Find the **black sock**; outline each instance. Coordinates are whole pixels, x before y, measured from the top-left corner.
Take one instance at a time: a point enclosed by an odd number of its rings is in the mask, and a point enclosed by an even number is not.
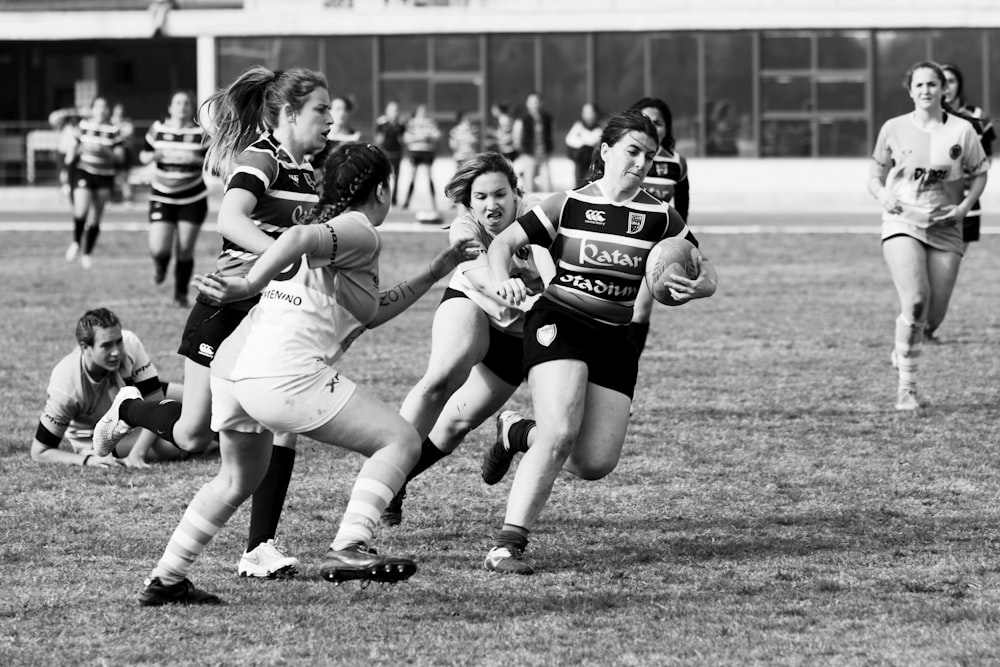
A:
[[[290,448],[274,446],[268,471],[252,497],[251,514],[247,551],[251,551],[259,545],[275,537],[286,495],[291,479],[296,451]]]
[[[633,322],[628,325],[628,331],[626,336],[626,340],[633,345],[640,355],[643,351],[645,346],[650,326],[648,322]]]
[[[514,547],[522,551],[527,547],[529,530],[517,525],[505,523],[495,536],[494,543],[495,547]]]
[[[442,451],[428,438],[423,441],[421,448],[421,454],[419,459],[412,470],[407,477],[407,483],[449,454]]]
[[[508,440],[510,445],[511,451],[518,452],[527,452],[529,448],[528,439],[529,432],[535,425],[535,420],[525,418],[513,424],[508,431]]]
[[[178,259],[175,264],[175,297],[179,299],[186,299],[189,287],[190,280],[193,272],[194,263],[193,259],[184,260]]]
[[[83,237],[84,230],[86,219],[85,215],[84,217],[74,217],[73,222],[74,226],[73,237],[74,242],[78,244],[80,243]]]
[[[182,408],[179,402],[171,400],[143,400],[133,399],[123,401],[120,406],[119,415],[129,426],[145,428],[153,432],[159,437],[177,446],[173,433],[173,427],[180,418]]]
[[[96,243],[100,230],[100,226],[96,224],[85,228],[84,234],[83,255],[90,255]]]
[[[164,254],[156,254],[152,255],[155,269],[155,273],[158,283],[162,282],[163,278],[166,274],[171,257],[169,253]]]

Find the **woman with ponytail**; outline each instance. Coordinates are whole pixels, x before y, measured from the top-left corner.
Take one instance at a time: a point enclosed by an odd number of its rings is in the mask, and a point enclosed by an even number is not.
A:
[[[378,262],[382,243],[377,229],[389,211],[392,168],[384,152],[370,144],[350,143],[337,147],[327,160],[322,199],[305,224],[288,230],[241,276],[213,274],[194,278],[201,292],[221,302],[243,302],[260,294],[260,300],[219,349],[211,368],[212,428],[220,433],[221,470],[193,499],[139,598],[141,604],[218,604],[219,598],[194,588],[186,577],[196,557],[263,479],[270,462],[274,432],[302,433],[316,440],[350,449],[368,457],[359,473],[341,523],[319,572],[323,578],[336,582],[354,579],[392,583],[409,578],[418,568],[411,559],[377,554],[369,546],[379,517],[419,457],[421,445],[416,432],[400,415],[338,371],[335,365],[358,335],[400,314],[472,252],[472,242],[461,241],[440,252],[419,275],[380,292]]]
[[[199,117],[210,137],[206,158],[208,169],[226,180],[226,191],[217,217],[218,230],[223,238],[216,271],[223,276],[244,277],[257,259],[285,230],[302,223],[317,200],[313,170],[306,156],[324,147],[331,120],[328,84],[322,73],[298,68],[275,72],[259,66],[248,69],[228,87],[213,94],[201,107]],[[201,452],[212,442],[210,376],[209,367],[220,346],[258,300],[256,296],[222,305],[200,295],[188,316],[178,352],[185,357],[183,401],[144,401],[124,390],[95,429],[95,449],[108,451],[135,426],[150,429],[186,452]],[[294,436],[280,436],[275,450],[272,474],[252,508],[248,546],[237,570],[244,576],[269,577],[294,574],[298,560],[283,553],[272,541],[294,462]]]

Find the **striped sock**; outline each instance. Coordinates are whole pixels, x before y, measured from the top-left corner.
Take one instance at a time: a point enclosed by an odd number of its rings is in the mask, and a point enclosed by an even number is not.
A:
[[[332,550],[341,550],[353,544],[369,545],[375,528],[382,513],[390,501],[403,485],[407,474],[393,463],[377,458],[370,458],[365,462],[358,475],[338,531],[331,546]]]
[[[237,508],[225,502],[206,483],[192,500],[170,539],[161,559],[151,573],[151,577],[159,577],[163,584],[172,585],[185,578],[199,555],[235,512]]]
[[[919,358],[921,354],[921,346],[925,324],[921,322],[913,323],[908,322],[900,315],[895,322],[895,348],[899,379],[899,389],[915,389]]]

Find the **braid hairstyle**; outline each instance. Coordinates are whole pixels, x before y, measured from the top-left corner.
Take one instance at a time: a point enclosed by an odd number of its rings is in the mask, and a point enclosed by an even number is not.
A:
[[[630,132],[638,132],[647,135],[653,139],[655,144],[658,137],[656,129],[651,120],[639,111],[633,110],[629,110],[613,114],[608,117],[601,137],[601,144],[614,145]],[[599,146],[594,151],[587,180],[593,182],[603,177],[605,164]]]
[[[75,337],[78,343],[90,346],[94,344],[94,331],[97,327],[105,329],[121,325],[118,316],[107,308],[97,308],[85,312],[78,321],[75,328]]]
[[[660,111],[664,121],[666,132],[664,137],[659,145],[671,154],[675,152],[675,145],[676,141],[673,135],[672,118],[672,113],[666,102],[659,98],[647,97],[643,97],[631,105],[627,110],[641,111],[647,108],[654,108]]]
[[[293,68],[286,71],[272,71],[262,66],[255,66],[246,70],[228,87],[215,92],[201,106],[199,114],[210,140],[205,163],[211,173],[227,178],[234,158],[256,140],[262,130],[272,130],[277,127],[280,114],[286,104],[296,113],[304,106],[306,99],[316,88],[328,89],[327,80],[322,73],[302,68]]]
[[[517,182],[517,175],[511,162],[499,152],[489,151],[474,156],[463,161],[452,178],[445,187],[444,192],[448,199],[453,202],[469,208],[471,203],[471,190],[473,182],[482,174],[495,172],[503,174],[507,179],[516,196],[520,198],[522,194]]]
[[[350,208],[363,204],[373,195],[377,186],[383,184],[388,187],[392,173],[392,166],[388,158],[381,149],[369,143],[355,142],[347,142],[337,146],[328,156],[323,166],[322,196],[304,220],[304,224],[327,221],[339,215]]]

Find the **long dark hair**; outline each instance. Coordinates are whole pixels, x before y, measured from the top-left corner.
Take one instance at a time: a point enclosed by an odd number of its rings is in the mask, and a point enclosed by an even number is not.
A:
[[[391,162],[382,150],[370,143],[356,142],[347,142],[339,145],[331,151],[324,164],[320,199],[304,220],[304,224],[326,221],[335,217],[350,208],[364,203],[371,197],[376,187],[382,183],[388,188],[392,171]]]
[[[206,158],[206,165],[211,172],[226,178],[234,158],[254,141],[263,129],[272,130],[277,127],[280,112],[287,103],[293,112],[300,111],[309,95],[317,88],[328,89],[327,80],[322,73],[302,68],[294,68],[284,71],[272,71],[262,66],[255,66],[246,70],[229,86],[212,94],[201,106],[199,116],[208,120],[206,129],[211,136]]]
[[[610,115],[606,120],[601,139],[601,144],[614,145],[630,132],[639,132],[650,136],[655,142],[658,137],[656,129],[651,120],[639,111],[629,110]],[[605,164],[599,146],[594,151],[588,176],[588,181],[594,181],[603,177]]]
[[[666,131],[663,140],[659,143],[667,152],[674,153],[676,140],[673,134],[672,119],[672,114],[670,109],[666,102],[659,98],[647,97],[643,97],[630,106],[628,110],[641,111],[646,108],[654,108],[661,112],[664,122]]]

